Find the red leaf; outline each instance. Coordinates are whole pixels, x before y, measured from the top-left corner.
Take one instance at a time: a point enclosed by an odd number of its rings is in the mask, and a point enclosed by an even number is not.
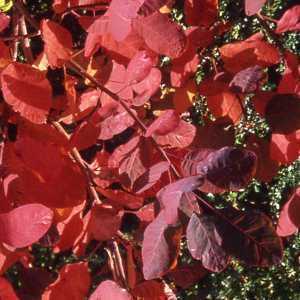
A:
[[[245,0],[245,12],[247,16],[251,16],[254,15],[260,11],[263,6],[266,2],[268,0]]]
[[[160,202],[164,213],[164,217],[167,224],[175,224],[178,222],[179,214],[179,210],[183,211],[186,215],[191,216],[194,211],[199,212],[199,208],[192,192],[200,187],[203,182],[202,176],[193,176],[191,177],[186,177],[182,179],[176,181],[162,188],[157,194],[157,198]]]
[[[124,289],[119,286],[116,282],[109,280],[105,280],[100,283],[100,284],[92,294],[89,299],[90,300],[107,300],[111,299],[118,300],[133,300],[133,297]]]
[[[184,11],[186,19],[187,24],[190,25],[209,27],[216,19],[217,18],[218,10],[217,11],[218,1],[216,0],[186,0],[184,3]],[[199,16],[199,12],[203,12],[200,18]]]
[[[160,282],[153,280],[148,280],[150,281],[145,281],[137,285],[132,292],[133,296],[134,296],[138,299],[149,300],[172,300],[176,299],[174,294],[172,295],[174,298],[168,295],[166,288],[166,283]]]
[[[126,208],[135,210],[141,208],[144,202],[144,198],[140,196],[121,190],[116,190],[104,189],[99,187],[95,188],[104,196],[106,197],[108,202],[116,208],[120,207],[121,208]]]
[[[41,24],[41,28],[43,40],[45,44],[45,52],[47,56],[49,64],[52,68],[62,67],[64,63],[70,59],[72,51],[72,37],[69,31],[63,27],[56,23],[49,20],[44,19]]]
[[[158,182],[162,175],[164,173],[169,169],[170,165],[168,162],[160,162],[152,166],[134,182],[133,189],[134,193],[140,194],[149,189]]]
[[[48,287],[45,291],[42,296],[42,300],[69,300],[67,299],[80,300],[85,299],[88,293],[90,286],[91,281],[90,276],[88,269],[87,263],[79,262],[81,263],[67,264],[59,271],[59,275],[56,281]]]
[[[154,134],[161,135],[165,135],[171,132],[179,125],[180,119],[179,115],[173,110],[170,109],[163,112],[148,128],[145,134],[145,138],[153,135]]]
[[[75,147],[79,150],[85,149],[95,144],[98,138],[101,128],[97,127],[90,122],[86,121],[84,121],[79,125],[73,133],[70,140],[70,149],[74,148]]]
[[[146,78],[140,82],[131,86],[136,94],[137,94],[133,100],[133,104],[136,106],[140,106],[145,104],[155,93],[159,90],[162,78],[160,70],[156,68],[152,68]]]
[[[0,277],[0,299],[11,300],[17,300],[19,299],[15,293],[9,281],[7,281],[4,277]]]
[[[279,236],[288,236],[293,234],[297,232],[297,230],[300,226],[300,214],[299,216],[300,208],[300,188],[297,188],[294,192],[290,197],[281,210],[276,231]]]
[[[9,268],[18,261],[24,258],[26,259],[29,254],[28,255],[27,251],[14,249],[9,250],[6,248],[10,248],[7,244],[4,248],[4,246],[0,245],[0,275],[4,274],[7,270]]]
[[[14,111],[19,112],[21,116],[34,123],[40,124],[46,122],[47,115],[51,106],[51,101],[52,93],[50,84],[46,78],[45,73],[42,72],[26,64],[16,63],[11,63],[2,71],[1,76],[2,91],[5,101],[12,106]]]
[[[175,87],[182,87],[191,76],[192,78],[196,71],[199,63],[199,57],[197,53],[197,49],[207,47],[213,42],[213,33],[202,28],[198,27],[191,27],[184,32],[187,37],[187,45],[182,55],[172,61],[170,77],[171,75],[171,85]]]
[[[6,29],[9,25],[10,21],[10,16],[7,15],[1,12],[0,13],[0,33]]]
[[[168,225],[165,221],[164,213],[162,212],[149,224],[144,232],[144,237],[142,247],[143,273],[146,280],[149,280],[163,276],[170,268],[176,264],[176,260],[178,255],[179,246],[179,242],[181,237],[181,227],[172,227]]]
[[[64,150],[56,145],[42,140],[33,138],[23,133],[14,144],[14,149],[6,155],[15,155],[15,161],[7,162],[9,167],[13,167],[17,161],[20,165],[16,172],[20,175],[18,183],[19,185],[19,193],[23,196],[18,199],[21,203],[30,203],[34,202],[44,204],[50,207],[70,207],[82,203],[86,198],[86,181],[84,175],[78,165],[74,163]]]
[[[143,2],[144,1],[126,0],[112,0],[109,8],[107,14],[109,17],[109,26],[108,24],[109,32],[111,33],[115,40],[120,41],[124,40],[127,37],[131,30],[131,23],[132,19],[136,18],[138,10]]]
[[[236,73],[251,66],[256,65],[263,67],[278,63],[280,59],[278,49],[264,41],[263,40],[261,34],[257,34],[252,36],[246,40],[240,42],[236,42],[224,45],[220,49],[221,57],[224,62],[226,70],[231,73]]]
[[[212,218],[208,216],[197,216],[194,212],[190,220],[187,229],[187,245],[189,250],[191,254],[194,259],[201,260],[204,267],[209,270],[213,272],[220,272],[224,270],[227,266],[229,262],[229,258],[228,256],[222,247],[222,238],[219,234],[214,223]]]
[[[92,212],[91,218],[89,226],[89,230],[95,239],[101,241],[110,240],[116,234],[120,227],[123,214],[123,211],[117,211],[113,208],[106,207],[104,206],[98,205],[93,207]]]
[[[135,124],[135,120],[124,110],[120,111],[118,106],[117,106],[110,111],[109,116],[106,117],[100,124],[100,132],[98,138],[98,139],[103,140],[108,140],[112,138],[116,135],[119,134]],[[94,131],[94,132],[99,130],[96,128],[92,130]],[[106,106],[104,106],[99,110],[105,109]],[[133,114],[136,112],[132,110]]]
[[[158,144],[176,148],[185,148],[192,144],[196,134],[196,130],[195,126],[182,120],[180,120],[178,126],[171,132],[165,135],[155,135],[155,137],[154,137]]]
[[[84,225],[83,220],[81,214],[82,209],[83,211],[83,205],[79,205],[79,206],[72,208],[70,215],[64,220],[62,220],[57,224],[56,228],[59,235],[59,241],[54,244],[53,251],[56,253],[61,251],[65,251],[73,247],[74,243],[78,237],[79,237],[83,230]]]
[[[287,134],[273,133],[271,137],[270,150],[270,157],[274,160],[282,164],[288,164],[292,162],[298,158],[300,154],[300,129],[296,131],[289,134]]]
[[[127,82],[130,84],[134,83],[139,82],[146,78],[154,64],[155,61],[153,56],[150,56],[147,51],[140,51],[132,58],[127,67],[126,74]]]
[[[183,32],[178,25],[171,21],[170,20],[167,15],[156,12],[146,17],[137,19],[135,26],[149,48],[158,54],[169,56],[171,58],[176,58],[180,56],[183,52],[186,45],[186,38]]]
[[[1,232],[0,237],[0,241],[12,247],[19,248],[26,247],[39,240],[48,230],[52,224],[53,214],[52,210],[40,204],[27,204],[14,209],[10,213],[0,214],[0,230]]]
[[[234,94],[228,91],[212,96],[208,96],[207,99],[207,103],[210,110],[216,118],[223,117],[228,117],[234,124],[238,123],[241,118],[243,114],[243,110],[239,101],[238,97]]]
[[[296,5],[286,11],[285,12],[278,22],[277,24],[276,33],[283,33],[287,31],[299,31],[300,29],[300,5]]]

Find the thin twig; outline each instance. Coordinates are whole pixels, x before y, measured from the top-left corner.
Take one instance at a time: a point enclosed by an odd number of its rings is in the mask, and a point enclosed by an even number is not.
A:
[[[105,252],[106,251],[108,255],[108,265],[110,269],[112,274],[113,274],[113,278],[115,282],[119,282],[119,278],[117,272],[116,268],[115,270],[114,260],[111,252],[108,248],[104,248]]]
[[[15,8],[13,11],[12,25],[13,23],[13,33],[14,35],[18,35],[19,33],[19,13]],[[14,40],[12,44],[12,52],[11,57],[12,55],[12,60],[15,61],[17,60],[18,53],[18,49],[19,43],[17,40]]]
[[[122,258],[120,252],[118,243],[115,241],[113,241],[113,251],[116,258],[116,265],[119,270],[121,279],[122,279],[123,283],[125,287],[128,287],[126,276],[125,272]]]
[[[34,60],[33,55],[31,50],[30,41],[28,37],[25,37],[22,41],[22,46],[24,54],[28,63],[32,64]],[[19,23],[21,34],[25,36],[29,34],[28,33],[26,24],[24,15],[22,15],[19,20]]]

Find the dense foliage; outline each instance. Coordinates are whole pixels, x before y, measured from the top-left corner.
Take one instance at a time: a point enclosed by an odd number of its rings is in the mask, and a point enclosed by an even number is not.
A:
[[[25,1],[0,1],[0,135],[0,298],[9,299],[242,299],[297,299],[299,293],[300,160],[300,82],[299,53],[300,6],[294,1],[232,0],[83,0]]]

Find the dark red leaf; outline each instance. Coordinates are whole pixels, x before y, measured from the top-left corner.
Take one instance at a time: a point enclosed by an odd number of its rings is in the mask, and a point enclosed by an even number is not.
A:
[[[248,184],[255,174],[257,161],[256,155],[251,151],[246,150],[233,147],[225,147],[219,150],[213,151],[208,154],[200,150],[201,153],[199,158],[195,161],[195,165],[192,163],[187,164],[184,161],[183,167],[185,174],[194,175],[202,175],[205,183],[199,187],[202,192],[220,193],[226,191],[235,191],[245,187]],[[188,156],[186,160],[189,160]]]
[[[89,299],[90,300],[106,300],[110,299],[119,300],[133,300],[133,298],[129,293],[129,292],[119,286],[116,282],[109,280],[105,280],[100,283],[96,289],[92,294]]]
[[[21,116],[32,122],[37,124],[46,123],[46,119],[51,106],[52,91],[50,84],[46,78],[45,74],[37,69],[27,64],[23,64],[14,62],[8,65],[1,73],[1,82],[3,95],[6,102],[13,107],[13,111],[19,112]]]
[[[241,71],[235,75],[231,82],[230,81],[229,87],[236,93],[251,93],[255,92],[258,87],[258,84],[261,79],[263,75],[262,67],[258,66],[253,66]]]
[[[257,266],[266,267],[280,263],[283,254],[282,243],[281,239],[278,237],[270,219],[265,215],[258,211],[248,211],[244,212],[233,209],[228,209],[221,212],[224,217],[222,219],[218,217],[218,221],[216,224],[218,233],[219,233],[222,239],[222,248],[230,255],[232,255],[252,266]]]
[[[180,56],[183,52],[186,44],[186,38],[183,32],[178,25],[171,21],[167,15],[156,12],[146,17],[137,19],[136,23],[136,27],[139,33],[149,48],[158,54],[162,54],[170,57],[171,58],[176,58]]]
[[[10,213],[0,214],[0,241],[12,247],[18,248],[22,248],[28,246],[37,241],[47,232],[50,227],[52,223],[53,217],[53,212],[48,208],[40,204],[27,204],[14,209]]]
[[[149,280],[163,276],[167,272],[176,264],[180,244],[181,232],[181,227],[176,227],[170,226],[166,223],[163,211],[147,226],[144,232],[144,237],[142,247],[143,273],[146,280]]]
[[[296,95],[290,94],[278,94],[273,97],[267,104],[265,112],[265,116],[274,133],[281,133],[288,134],[300,128],[300,97]]]
[[[19,277],[22,282],[22,287],[18,288],[17,293],[20,298],[26,300],[36,299],[40,299],[43,292],[46,287],[54,281],[52,274],[44,269],[35,267],[33,268],[26,268],[22,266],[18,268],[18,273]]]
[[[217,231],[216,226],[212,217],[203,215],[198,216],[194,212],[189,221],[186,234],[187,234],[187,245],[189,250],[191,254],[194,259],[201,260],[204,267],[209,270],[213,272],[220,272],[225,269],[229,262],[229,258],[228,256],[222,247],[222,238]]]
[[[179,266],[175,269],[171,271],[168,275],[176,285],[182,287],[180,288],[186,289],[200,281],[203,278],[208,274],[208,271],[203,267],[202,263],[198,262],[197,262],[193,264],[188,264]]]

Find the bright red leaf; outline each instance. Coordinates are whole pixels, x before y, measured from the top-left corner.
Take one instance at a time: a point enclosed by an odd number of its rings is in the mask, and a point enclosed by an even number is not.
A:
[[[13,289],[10,283],[4,277],[0,277],[0,299],[11,300],[17,300],[19,299]]]
[[[45,123],[51,106],[51,102],[52,92],[50,84],[46,78],[45,74],[37,69],[34,68],[27,64],[15,63],[11,63],[1,72],[1,82],[3,95],[6,102],[11,105],[14,111],[19,112],[21,116],[34,123],[38,124]]]
[[[69,299],[80,300],[84,299],[88,293],[91,281],[90,276],[88,269],[87,263],[79,262],[80,263],[67,264],[59,271],[59,275],[56,281],[47,287],[41,298],[43,300],[65,300]]]
[[[48,20],[43,20],[41,26],[43,40],[45,44],[45,52],[47,56],[49,64],[53,68],[62,67],[64,63],[70,59],[72,51],[72,37],[69,31],[60,25],[52,21]]]

